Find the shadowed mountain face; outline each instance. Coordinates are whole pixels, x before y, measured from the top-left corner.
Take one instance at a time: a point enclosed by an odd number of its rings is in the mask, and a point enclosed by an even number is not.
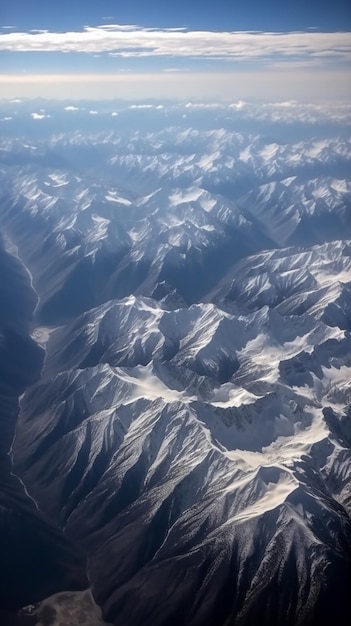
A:
[[[61,530],[50,524],[38,510],[33,500],[29,498],[22,483],[12,472],[9,454],[19,410],[18,396],[39,379],[45,353],[30,336],[33,310],[37,302],[37,297],[30,284],[29,276],[13,249],[11,253],[6,251],[4,244],[10,241],[1,241],[0,258],[0,407],[1,411],[0,476],[0,546],[1,556],[0,579],[0,609],[17,609],[24,605],[41,599],[56,590],[70,588],[77,589],[84,588],[87,584],[83,554],[64,537]],[[2,616],[2,623],[12,618]]]
[[[67,605],[72,626],[79,606],[89,615],[88,593],[74,593],[87,587],[83,553],[93,594],[109,623],[130,626],[305,626],[328,623],[348,626],[351,616],[351,460],[350,456],[351,356],[351,184],[345,173],[351,158],[349,140],[326,136],[293,142],[288,136],[270,139],[212,127],[190,129],[167,121],[163,128],[114,132],[65,132],[18,144],[9,137],[2,153],[2,196],[0,218],[4,244],[0,257],[2,282],[0,359],[3,465],[1,518],[3,551],[1,608],[15,609],[66,589],[72,593],[46,600],[35,613],[10,618],[43,623],[46,614]]]

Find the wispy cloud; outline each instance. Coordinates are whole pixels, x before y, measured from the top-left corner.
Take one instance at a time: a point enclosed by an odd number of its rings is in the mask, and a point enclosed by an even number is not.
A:
[[[136,109],[144,109],[142,110],[149,109],[153,109],[160,110],[164,108],[164,106],[160,104],[159,105],[147,104],[140,104],[138,105],[134,104],[129,106],[129,108],[133,110]]]
[[[183,72],[190,71],[190,68],[179,68],[173,67],[175,68],[165,68],[164,67],[163,72],[171,72],[169,73],[176,72]]]
[[[181,28],[144,28],[134,25],[110,25],[106,24],[98,27],[85,26],[83,30],[74,32],[51,32],[47,31],[27,32],[0,32],[0,49],[15,52],[35,51],[40,52],[53,52],[109,53],[119,57],[169,57],[250,59],[268,58],[280,56],[284,58],[300,58],[312,55],[324,57],[330,53],[338,53],[344,60],[351,59],[351,35],[347,32],[318,32],[311,30],[304,32],[242,32],[192,31]]]

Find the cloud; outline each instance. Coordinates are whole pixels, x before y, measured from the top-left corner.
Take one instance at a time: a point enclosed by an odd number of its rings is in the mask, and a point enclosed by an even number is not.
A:
[[[68,111],[78,111],[79,109],[80,108],[72,105],[70,105],[63,108],[65,109],[63,110]]]
[[[41,120],[46,118],[50,118],[52,116],[42,113],[38,113],[34,112],[29,115],[31,116],[33,120]]]
[[[285,101],[300,100],[313,102],[322,101],[351,101],[351,86],[349,70],[336,68],[326,71],[309,71],[291,70],[287,73],[284,69],[272,71],[265,68],[259,71],[207,72],[184,72],[124,73],[106,74],[101,72],[92,74],[0,74],[0,89],[3,99],[24,98],[42,98],[63,100],[63,107],[69,102],[76,102],[78,107],[81,100],[96,100],[120,99],[143,103],[148,99],[172,99],[188,102],[226,102],[230,101],[236,103],[253,98],[265,100]]]
[[[185,109],[198,110],[212,110],[219,109],[224,110],[228,108],[229,110],[238,111],[242,110],[246,106],[246,102],[239,100],[240,101],[230,103],[216,102],[189,102],[184,105]]]
[[[200,110],[209,109],[213,109],[224,108],[224,105],[216,102],[214,103],[191,102],[190,102],[189,102],[185,104],[185,108],[188,109]]]
[[[98,115],[98,111],[96,110],[90,110],[89,113],[91,115]]]
[[[304,58],[294,60],[284,59],[275,60],[269,63],[269,68],[283,71],[286,70],[299,70],[297,71],[307,70],[311,71],[324,69],[325,65],[325,59],[320,58],[316,57],[310,57],[303,59]],[[322,57],[323,53],[320,53],[320,57]]]
[[[249,60],[275,57],[292,58],[302,58],[311,55],[324,55],[337,52],[344,60],[351,59],[351,40],[349,32],[318,32],[311,30],[304,32],[244,32],[191,31],[181,28],[144,28],[134,25],[105,25],[97,27],[86,26],[82,31],[68,32],[12,32],[0,33],[0,49],[15,52],[53,52],[110,53],[111,55],[123,58],[136,57],[175,57],[231,59]]]
[[[183,72],[190,71],[190,69],[188,68],[179,68],[173,67],[175,68],[164,68],[163,71],[166,72]]]
[[[149,104],[143,104],[135,105],[137,104],[132,104],[129,108],[133,110],[136,109],[153,109],[160,110],[164,108],[164,106],[160,104],[159,105]]]

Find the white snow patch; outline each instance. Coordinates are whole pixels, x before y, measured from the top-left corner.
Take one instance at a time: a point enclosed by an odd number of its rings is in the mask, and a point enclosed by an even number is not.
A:
[[[289,186],[296,181],[297,176],[290,176],[292,177],[288,177],[280,181],[282,184],[288,187]]]
[[[130,200],[119,195],[117,192],[113,191],[109,191],[107,195],[105,195],[105,199],[110,202],[113,202],[125,205],[125,206],[129,206],[132,204]]]
[[[239,157],[241,161],[245,162],[249,161],[252,157],[251,152],[251,146],[247,146],[245,149],[240,152]]]
[[[170,194],[169,198],[171,202],[175,205],[191,202],[197,201],[202,194],[202,190],[196,187],[192,187],[184,190],[178,189],[180,190],[174,190],[174,192]]]
[[[314,142],[306,151],[306,155],[308,156],[314,157],[320,157],[322,151],[329,148],[329,141],[327,140],[322,140]]]
[[[67,178],[66,174],[54,173],[48,174],[48,178],[55,184],[52,186],[56,187],[65,186],[69,184],[69,180],[67,180]]]
[[[31,338],[39,345],[43,348],[45,348],[50,338],[51,334],[55,332],[56,331],[58,327],[38,327],[33,330],[31,334]]]
[[[195,396],[187,396],[185,391],[184,393],[168,387],[157,377],[153,371],[152,363],[146,366],[138,366],[128,369],[124,368],[112,367],[112,371],[122,380],[128,383],[133,389],[130,396],[130,401],[134,402],[136,400],[142,398],[153,400],[161,398],[167,402],[188,402],[196,400]]]
[[[260,151],[260,155],[263,159],[268,161],[272,159],[277,153],[279,150],[279,145],[275,143],[273,143],[266,146]]]
[[[285,502],[286,498],[298,487],[298,481],[288,472],[282,470],[278,482],[269,482],[266,490],[262,497],[257,500],[252,504],[248,506],[241,511],[234,518],[235,521],[242,521],[262,515],[268,511],[276,508]]]
[[[211,405],[217,407],[225,408],[230,407],[238,407],[244,404],[249,404],[257,400],[257,396],[243,388],[237,387],[229,383],[227,383],[222,385],[218,388],[214,390],[213,395],[211,401]]]
[[[335,190],[340,193],[346,193],[350,192],[350,188],[346,180],[344,179],[345,180],[334,179],[332,183],[331,182],[331,187]]]

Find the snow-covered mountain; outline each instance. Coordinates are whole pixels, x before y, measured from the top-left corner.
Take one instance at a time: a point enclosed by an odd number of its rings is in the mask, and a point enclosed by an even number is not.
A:
[[[1,363],[11,363],[11,377],[3,398],[13,397],[12,423],[17,419],[15,438],[10,427],[3,451],[10,450],[11,467],[4,491],[17,494],[16,510],[30,509],[35,529],[56,536],[49,543],[64,572],[59,586],[54,576],[36,586],[15,608],[63,590],[80,590],[88,586],[81,564],[81,551],[86,557],[88,582],[107,622],[125,626],[251,626],[314,625],[335,622],[344,626],[350,621],[351,551],[351,214],[350,143],[347,137],[318,137],[295,141],[215,128],[188,128],[184,124],[143,131],[85,133],[76,131],[20,141],[5,137],[0,151],[2,195],[0,217],[4,248],[2,265],[15,285],[5,299],[13,304],[2,312]],[[7,529],[13,508],[6,499],[1,522]],[[28,358],[19,362],[20,340],[27,348]]]

